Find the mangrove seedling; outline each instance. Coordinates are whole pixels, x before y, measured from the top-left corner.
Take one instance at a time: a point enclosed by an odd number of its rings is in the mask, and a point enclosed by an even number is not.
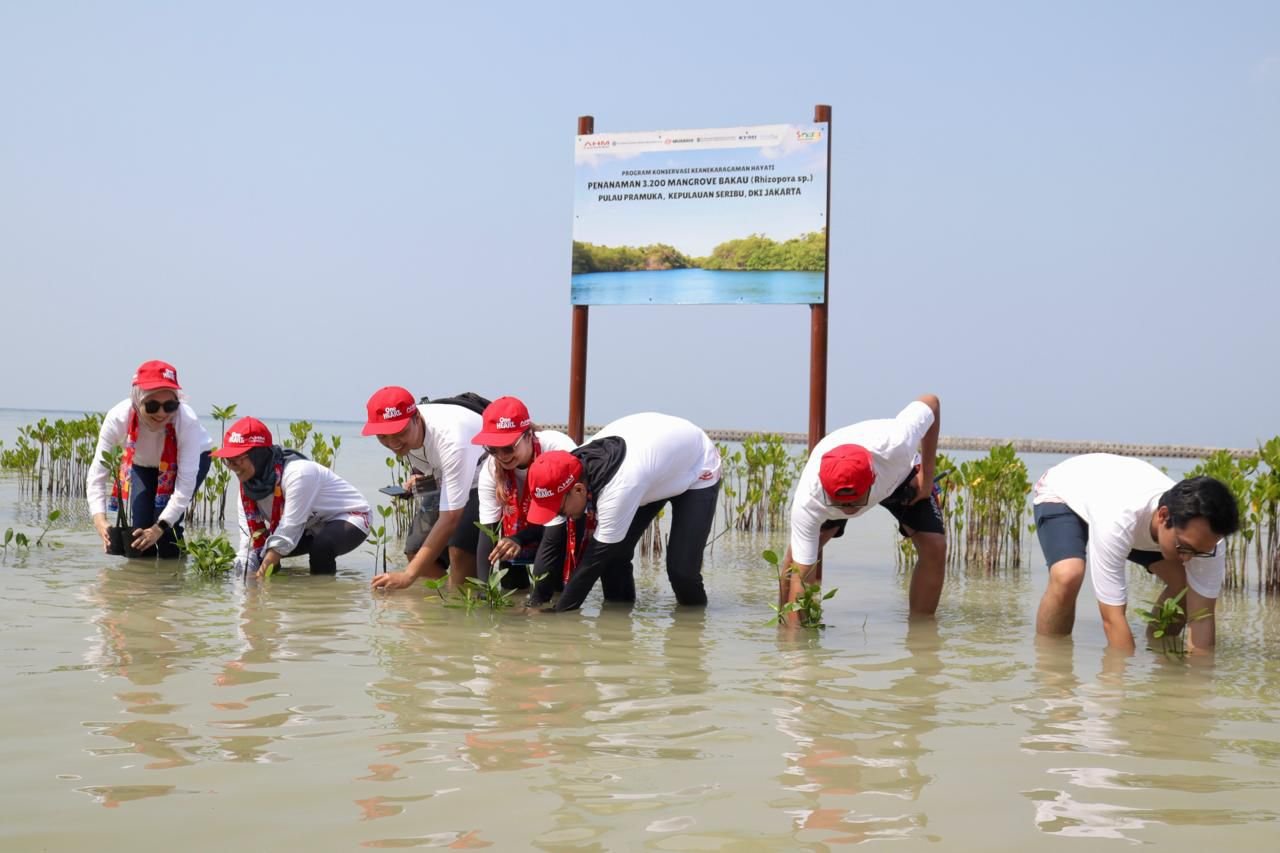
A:
[[[1147,610],[1137,609],[1137,613],[1152,629],[1152,638],[1161,641],[1160,651],[1168,657],[1186,657],[1184,625],[1207,618],[1212,614],[1207,608],[1187,616],[1181,602],[1188,590],[1184,587],[1177,595],[1153,602]]]
[[[395,511],[390,507],[381,505],[375,508],[381,518],[382,523],[376,526],[371,526],[368,542],[373,545],[372,552],[374,559],[374,574],[387,573],[387,547],[390,538],[387,528],[387,520]],[[379,560],[382,565],[379,571]]]
[[[3,544],[0,548],[0,554],[7,558],[7,552],[11,542],[17,550],[29,550],[30,544],[26,535],[20,531],[16,532],[11,528],[7,528],[3,538]]]
[[[35,546],[38,547],[43,543],[44,538],[53,525],[61,515],[61,510],[57,509],[53,509],[48,513],[46,522],[35,542]],[[57,547],[59,543],[51,543],[52,546]]]
[[[192,535],[178,541],[178,547],[188,558],[189,565],[202,577],[211,578],[226,574],[233,568],[237,554],[224,533],[213,535]]]
[[[773,625],[781,625],[789,614],[796,613],[803,628],[818,629],[827,627],[823,621],[823,602],[833,597],[838,589],[832,588],[824,594],[819,583],[807,584],[801,580],[802,591],[795,601],[784,604],[771,602],[771,607],[774,611],[774,617],[766,624]],[[771,550],[765,550],[762,554],[763,559],[773,567],[780,588],[784,578],[778,554]],[[788,569],[787,575],[800,575],[794,566]]]
[[[438,578],[430,578],[423,580],[428,591],[428,596],[434,592],[442,602],[447,602],[446,591],[449,578],[447,574]]]
[[[123,448],[117,446],[104,451],[100,460],[100,464],[107,468],[111,475],[113,486],[113,495],[123,495],[124,490],[120,475],[120,471],[123,460]],[[116,519],[115,528],[128,528],[130,523],[130,509],[127,501],[121,498],[112,497],[110,503],[116,512]]]

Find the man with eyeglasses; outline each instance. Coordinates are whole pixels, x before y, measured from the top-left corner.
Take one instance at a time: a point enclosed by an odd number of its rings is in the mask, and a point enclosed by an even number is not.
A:
[[[471,438],[483,427],[480,414],[465,406],[439,402],[419,406],[408,389],[397,386],[389,386],[376,391],[367,402],[367,422],[361,434],[375,435],[381,444],[398,456],[408,456],[414,469],[426,472],[437,481],[439,489],[439,517],[403,571],[378,575],[371,580],[374,589],[393,590],[408,587],[421,577],[439,578],[448,571],[451,584],[457,587],[476,574],[477,522],[479,504],[476,489],[476,471],[483,453],[482,448],[471,443]]]
[[[945,576],[946,546],[945,531],[934,485],[937,445],[940,426],[940,401],[935,395],[925,394],[905,407],[895,418],[863,421],[839,429],[824,437],[813,449],[797,483],[791,510],[791,534],[779,589],[779,604],[795,602],[806,586],[815,583],[814,571],[824,547],[832,539],[843,535],[848,519],[864,514],[872,506],[881,505],[897,519],[900,533],[914,544],[918,557],[908,593],[911,614],[928,616],[936,612]],[[792,612],[787,621],[794,625],[799,617]]]
[[[1034,486],[1033,501],[1038,540],[1049,567],[1049,581],[1037,613],[1037,634],[1049,636],[1070,634],[1073,630],[1076,600],[1088,565],[1109,648],[1131,653],[1136,645],[1126,617],[1127,595],[1126,562],[1136,562],[1165,583],[1159,602],[1186,591],[1183,607],[1185,613],[1207,612],[1208,617],[1191,620],[1187,646],[1192,650],[1207,650],[1215,644],[1214,608],[1225,576],[1225,550],[1220,540],[1239,529],[1238,507],[1228,487],[1212,477],[1196,477],[1176,482],[1144,460],[1099,453],[1072,457],[1049,469]]]

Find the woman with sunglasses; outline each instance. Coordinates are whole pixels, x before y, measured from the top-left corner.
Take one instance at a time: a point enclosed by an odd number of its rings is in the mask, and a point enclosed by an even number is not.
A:
[[[550,450],[572,451],[577,445],[569,436],[557,431],[535,429],[526,406],[519,398],[507,396],[495,400],[483,411],[483,430],[472,439],[472,444],[483,445],[489,456],[482,462],[478,476],[479,520],[498,540],[492,541],[489,534],[481,533],[477,550],[477,575],[482,581],[488,577],[490,566],[505,560],[520,563],[502,581],[509,590],[528,586],[527,566],[533,562],[542,536],[543,526],[528,523],[527,516],[530,500],[526,485],[526,470],[542,452]]]
[[[177,540],[182,538],[182,519],[210,466],[211,439],[182,395],[175,368],[166,362],[153,360],[141,364],[133,376],[130,396],[116,405],[104,417],[95,454],[95,464],[90,466],[86,488],[89,507],[95,528],[103,541],[105,552],[110,548],[108,509],[115,509],[122,500],[128,508],[132,534],[130,545],[138,556],[150,556],[157,545],[161,557],[178,557]],[[112,474],[100,461],[114,447],[123,447],[124,453],[117,484],[113,484]]]

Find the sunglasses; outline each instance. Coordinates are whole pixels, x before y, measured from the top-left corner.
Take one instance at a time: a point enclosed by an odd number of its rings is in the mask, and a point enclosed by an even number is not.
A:
[[[180,405],[179,400],[169,400],[162,403],[154,400],[148,400],[143,403],[143,408],[146,413],[153,414],[159,412],[162,408],[165,413],[171,414],[177,411]]]
[[[485,450],[492,456],[503,456],[514,453],[516,448],[519,444],[528,435],[527,431],[509,445],[505,446],[485,446]]]

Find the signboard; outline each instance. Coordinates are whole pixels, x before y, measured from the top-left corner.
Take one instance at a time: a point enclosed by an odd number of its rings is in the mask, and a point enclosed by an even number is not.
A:
[[[575,145],[575,185],[571,303],[575,305],[630,304],[817,304],[825,301],[827,174],[829,135],[826,121],[811,124],[579,135]]]

